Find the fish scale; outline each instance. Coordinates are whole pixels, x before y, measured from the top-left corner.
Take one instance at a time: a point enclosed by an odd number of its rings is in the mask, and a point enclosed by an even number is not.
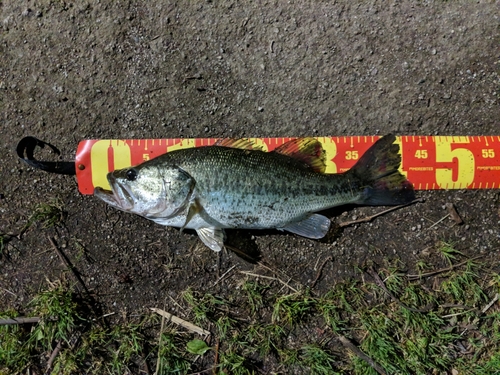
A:
[[[356,181],[334,174],[328,175],[313,172],[303,164],[291,158],[279,154],[244,150],[213,146],[187,150],[181,153],[170,153],[156,159],[160,168],[162,163],[174,163],[179,165],[196,180],[196,192],[200,198],[200,202],[209,215],[227,228],[235,227],[239,228],[258,229],[272,227],[281,227],[291,220],[297,219],[308,213],[341,204],[352,203],[360,198],[360,192]],[[240,220],[244,217],[251,220]]]

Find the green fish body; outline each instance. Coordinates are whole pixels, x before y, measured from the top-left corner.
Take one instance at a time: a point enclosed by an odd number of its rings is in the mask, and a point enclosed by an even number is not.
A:
[[[163,225],[196,230],[203,242],[214,251],[222,250],[225,228],[262,229],[274,228],[291,232],[309,238],[323,238],[329,230],[330,219],[315,212],[345,204],[380,205],[393,205],[406,203],[414,199],[413,187],[398,170],[401,160],[398,147],[392,134],[380,139],[364,154],[353,168],[342,174],[324,174],[324,152],[319,142],[311,137],[291,141],[272,152],[255,151],[243,141],[222,141],[219,145],[173,151],[134,167],[114,171],[107,175],[112,191],[96,188],[95,195],[116,208],[138,214]]]

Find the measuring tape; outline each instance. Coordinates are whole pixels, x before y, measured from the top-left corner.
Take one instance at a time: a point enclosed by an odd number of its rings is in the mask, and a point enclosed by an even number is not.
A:
[[[414,186],[415,190],[446,189],[500,189],[500,136],[399,136],[396,141],[400,146],[402,161],[400,170]],[[218,140],[213,138],[197,138],[193,139],[87,140],[79,143],[75,162],[79,191],[83,194],[93,194],[95,187],[110,188],[106,178],[108,172],[138,164],[168,152],[179,149],[213,145]],[[341,173],[350,169],[363,154],[380,136],[346,136],[344,137],[316,137],[326,152],[326,173]],[[249,140],[264,151],[270,151],[294,138],[250,138]]]

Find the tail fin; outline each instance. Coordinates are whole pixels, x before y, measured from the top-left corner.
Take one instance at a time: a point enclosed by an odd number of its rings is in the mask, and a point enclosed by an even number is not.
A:
[[[355,175],[357,179],[361,181],[363,188],[363,196],[357,203],[365,205],[396,205],[408,203],[415,199],[415,196],[412,184],[398,170],[401,163],[401,157],[399,153],[399,145],[393,143],[397,139],[392,133],[381,138],[371,147],[366,151],[353,168],[346,172]]]

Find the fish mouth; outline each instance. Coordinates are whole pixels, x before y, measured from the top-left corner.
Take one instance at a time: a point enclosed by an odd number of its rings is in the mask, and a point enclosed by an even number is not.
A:
[[[114,207],[121,210],[126,211],[130,211],[134,206],[134,200],[132,196],[127,187],[117,183],[115,177],[110,173],[108,176],[108,181],[110,185],[112,190],[108,190],[101,187],[96,187],[94,190],[94,195],[105,202]]]

